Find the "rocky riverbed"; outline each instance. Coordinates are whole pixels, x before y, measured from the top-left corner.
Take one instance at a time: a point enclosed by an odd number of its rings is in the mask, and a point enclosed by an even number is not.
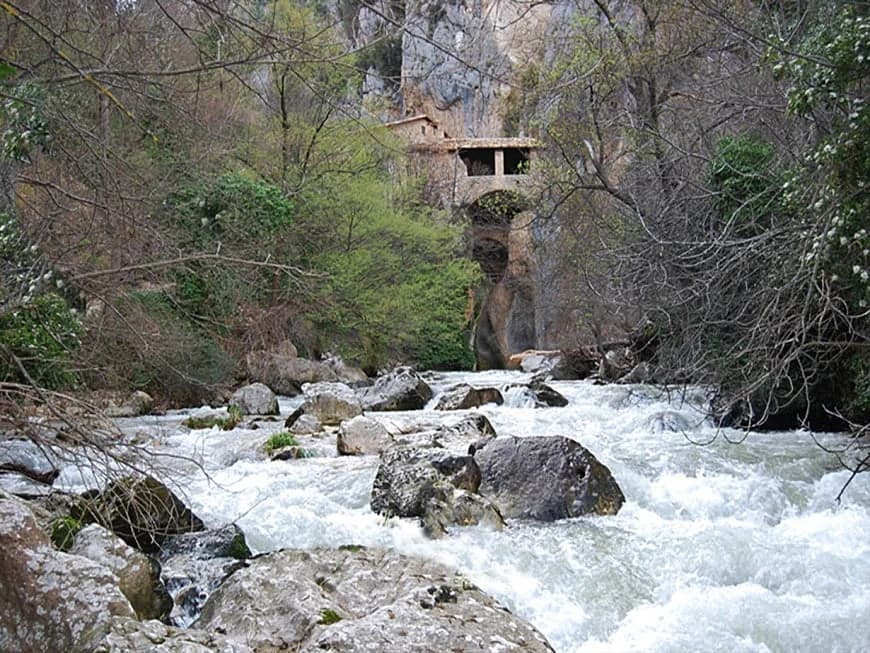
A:
[[[226,411],[206,408],[118,420],[126,439],[144,444],[160,477],[203,524],[212,541],[203,535],[171,535],[158,555],[164,584],[173,595],[172,621],[185,629],[143,620],[146,600],[133,604],[111,579],[100,600],[68,601],[70,613],[99,614],[97,630],[56,633],[86,650],[155,650],[158,640],[166,650],[309,650],[489,650],[624,651],[769,651],[864,650],[870,642],[860,624],[870,605],[870,483],[859,475],[838,505],[833,500],[849,476],[804,433],[753,434],[738,446],[727,442],[744,434],[711,426],[702,417],[703,391],[673,397],[652,386],[596,386],[588,382],[551,382],[551,396],[530,385],[528,373],[427,375],[431,395],[418,397],[420,408],[395,411],[374,410],[363,402],[385,400],[377,390],[356,391],[364,417],[335,416],[336,401],[287,419],[311,397],[279,398],[279,416],[248,416],[230,430],[185,428],[184,419]],[[108,554],[83,556],[84,545],[63,554],[52,547],[43,531],[27,527],[29,507],[12,498],[2,499],[14,528],[4,530],[5,565],[22,560],[21,546],[48,568],[61,566],[88,579],[120,577],[108,564]],[[92,470],[66,465],[52,487],[79,493],[99,484]],[[262,448],[274,433],[295,428],[296,455],[276,460]],[[9,602],[3,616],[4,650],[28,650],[15,645]],[[557,479],[560,467],[599,484],[570,486]],[[814,434],[830,448],[848,444],[841,435]],[[24,583],[19,605],[27,606],[39,589]],[[332,426],[320,427],[312,421],[329,413]],[[488,401],[468,408],[468,397],[478,395]],[[250,551],[239,549],[237,524]],[[341,440],[355,455],[338,455]],[[545,501],[536,482],[553,491]],[[538,453],[551,464],[534,466]]]

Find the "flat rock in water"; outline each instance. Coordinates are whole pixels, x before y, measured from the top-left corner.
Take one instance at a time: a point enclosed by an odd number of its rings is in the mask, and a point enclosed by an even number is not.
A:
[[[385,550],[349,547],[337,550],[281,551],[255,558],[248,568],[237,571],[210,597],[194,627],[225,634],[229,639],[245,643],[259,651],[324,651],[397,653],[455,651],[522,651],[532,653],[553,652],[542,634],[454,571],[438,563]]]
[[[502,437],[489,440],[474,451],[474,459],[480,469],[481,481],[478,492],[492,501],[506,519],[519,518],[549,521],[588,514],[609,515],[616,514],[624,502],[624,495],[606,466],[599,462],[594,455],[574,440],[559,436],[537,436],[533,437]]]

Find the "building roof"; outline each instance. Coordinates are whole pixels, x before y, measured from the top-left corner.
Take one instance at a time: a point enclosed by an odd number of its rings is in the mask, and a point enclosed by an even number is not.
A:
[[[437,127],[438,123],[425,114],[419,114],[414,116],[408,117],[398,120],[384,123],[385,126],[389,128],[421,121],[425,121]]]

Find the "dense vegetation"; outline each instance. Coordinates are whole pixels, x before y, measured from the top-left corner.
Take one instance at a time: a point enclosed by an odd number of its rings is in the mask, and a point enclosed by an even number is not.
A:
[[[614,3],[595,0],[588,13],[566,29],[561,54],[526,94],[524,121],[538,121],[540,133],[551,144],[548,179],[555,223],[560,230],[557,275],[574,277],[573,287],[587,333],[600,334],[615,315],[646,323],[648,352],[661,381],[707,381],[722,390],[722,410],[742,424],[782,426],[808,422],[817,427],[862,426],[870,420],[867,372],[870,359],[868,260],[868,113],[866,98],[870,56],[870,23],[865,2],[768,3],[687,1]]]
[[[332,351],[372,371],[401,360],[425,367],[469,367],[473,362],[468,343],[468,296],[480,273],[465,257],[459,228],[420,200],[421,180],[400,177],[403,151],[360,107],[357,93],[371,50],[349,55],[323,6],[286,0],[229,3],[222,9],[200,2],[60,3],[31,0],[3,4],[4,60],[0,68],[2,151],[0,326],[0,381],[60,389],[74,386],[143,388],[179,404],[208,397],[213,387],[233,383],[243,370],[244,354],[291,339],[305,356]]]
[[[401,147],[369,117],[397,98],[405,2],[383,2],[384,22],[370,34],[370,48],[357,38],[362,3],[246,0],[218,4],[193,0],[81,3],[18,0],[4,4],[0,133],[0,331],[3,335],[2,380],[39,386],[142,387],[187,403],[206,387],[232,381],[246,353],[291,339],[306,356],[334,350],[370,371],[401,360],[427,367],[469,367],[469,290],[481,280],[454,223],[422,200],[425,181],[405,176]],[[870,22],[865,3],[668,0],[582,2],[537,56],[516,64],[503,109],[507,129],[536,132],[548,147],[538,210],[539,255],[550,277],[549,309],[574,322],[561,345],[607,339],[609,326],[642,327],[659,380],[703,382],[722,388],[725,407],[742,407],[744,423],[775,425],[778,414],[824,426],[863,425],[870,421],[870,264],[868,224]],[[385,89],[374,112],[361,95],[364,76],[381,70]]]

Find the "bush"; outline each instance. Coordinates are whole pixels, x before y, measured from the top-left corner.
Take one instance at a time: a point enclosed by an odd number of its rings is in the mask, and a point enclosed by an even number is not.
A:
[[[83,329],[77,314],[69,308],[64,300],[55,294],[47,293],[36,297],[17,309],[0,316],[0,341],[17,357],[32,380],[37,386],[53,389],[75,386],[78,378],[72,368],[72,356],[79,347]],[[0,379],[28,383],[24,374],[12,361],[0,360]]]
[[[264,445],[264,449],[268,455],[277,450],[285,447],[296,446],[299,444],[295,436],[287,431],[279,431],[270,436]]]

